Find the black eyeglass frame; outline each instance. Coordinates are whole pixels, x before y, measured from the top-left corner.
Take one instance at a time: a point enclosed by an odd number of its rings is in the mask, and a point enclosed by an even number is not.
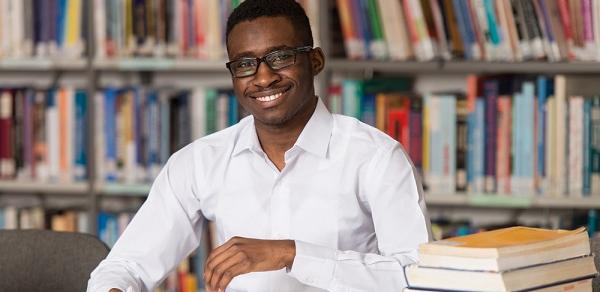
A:
[[[284,49],[273,51],[261,57],[251,58],[253,57],[245,57],[227,62],[226,67],[234,78],[242,78],[249,77],[255,75],[259,67],[262,62],[266,63],[271,70],[276,71],[286,68],[295,64],[296,62],[296,55],[299,53],[307,53],[313,50],[313,46],[304,46],[288,49]],[[292,51],[294,54],[294,60],[291,64],[281,68],[276,69],[272,68],[270,64],[265,60],[270,56],[281,52],[283,51]],[[235,76],[235,74],[231,68],[231,64],[237,62],[247,60],[256,61],[257,63],[253,73],[248,75],[242,76]]]

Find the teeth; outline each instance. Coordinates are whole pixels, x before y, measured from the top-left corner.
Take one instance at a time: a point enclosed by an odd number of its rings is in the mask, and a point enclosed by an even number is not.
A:
[[[264,102],[272,101],[276,99],[277,99],[283,95],[283,93],[279,93],[277,94],[261,97],[259,97],[255,98],[259,101]]]

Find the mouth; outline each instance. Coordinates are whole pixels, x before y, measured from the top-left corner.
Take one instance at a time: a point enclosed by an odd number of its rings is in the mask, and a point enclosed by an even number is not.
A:
[[[290,87],[287,87],[279,89],[271,90],[263,92],[256,93],[253,95],[251,97],[260,102],[264,103],[268,103],[273,102],[279,99],[292,88]]]

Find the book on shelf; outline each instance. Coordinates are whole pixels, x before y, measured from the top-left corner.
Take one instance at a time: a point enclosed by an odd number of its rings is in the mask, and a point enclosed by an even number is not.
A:
[[[0,88],[0,138],[0,172],[0,180],[5,179],[36,182],[56,182],[67,183],[86,180],[87,176],[87,159],[88,155],[87,140],[87,94],[85,90],[76,89],[72,85],[49,89],[19,88]]]
[[[63,59],[80,59],[85,51],[87,6],[89,1],[79,0],[53,0],[45,1],[23,0],[8,0],[0,2],[0,59],[21,59],[40,58]]]
[[[564,230],[550,230],[517,226],[463,236],[456,237],[419,245],[419,263],[406,268],[406,277],[410,288],[438,291],[442,290],[465,291],[526,291],[554,287],[551,289],[566,285],[579,285],[579,281],[595,277],[597,272],[594,262],[594,255],[590,255],[589,237],[584,227],[570,231]]]
[[[586,197],[600,194],[599,164],[596,153],[595,137],[599,135],[597,124],[598,116],[599,93],[594,87],[593,76],[468,75],[465,80],[467,85],[465,92],[426,92],[421,94],[414,92],[412,78],[385,78],[376,77],[371,80],[345,79],[335,76],[329,90],[328,105],[333,113],[340,113],[355,117],[380,129],[399,141],[423,178],[424,187],[429,193],[450,195],[457,193],[496,194],[519,197],[541,195],[551,197]]]
[[[89,215],[86,211],[75,209],[45,209],[39,206],[20,206],[17,204],[13,204],[0,207],[0,230],[4,229],[8,230],[13,229],[46,229],[65,232],[75,232],[90,233]]]
[[[370,1],[364,0],[337,0],[337,13],[333,17],[339,17],[339,25],[331,27],[334,32],[342,31],[345,56],[350,59],[387,59],[403,61],[414,59],[418,61],[430,61],[436,59],[456,59],[490,61],[503,61],[546,60],[551,62],[576,60],[589,61],[600,61],[599,49],[600,43],[600,3],[596,0],[528,0],[524,1],[506,0],[405,0],[401,1],[389,0]],[[369,49],[375,46],[388,54],[378,54]]]
[[[97,177],[101,182],[130,184],[149,183],[154,179],[170,155],[194,140],[217,131],[224,129],[238,122],[247,113],[240,108],[232,90],[204,87],[198,87],[188,90],[167,88],[159,89],[132,86],[121,88],[107,88],[95,94],[97,148],[96,157],[98,162]]]
[[[94,38],[96,46],[95,58],[101,59],[143,57],[154,58],[186,58],[204,60],[221,60],[225,58],[225,34],[227,18],[240,1],[234,0],[178,0],[174,1],[164,0],[148,1],[128,0],[120,1],[112,0],[108,1],[94,0],[93,4]],[[308,15],[316,45],[319,45],[319,29],[320,21],[318,0],[301,0],[300,3]]]

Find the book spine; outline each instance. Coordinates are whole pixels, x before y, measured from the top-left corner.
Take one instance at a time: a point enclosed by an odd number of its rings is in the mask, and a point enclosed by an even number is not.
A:
[[[366,59],[370,57],[368,49],[369,37],[368,24],[363,13],[363,8],[361,2],[362,0],[348,0],[348,5],[350,8],[350,13],[351,13],[354,26],[353,26],[356,31],[356,35],[358,42],[358,46],[360,46],[360,59]]]
[[[377,2],[377,0],[366,0],[367,4],[368,19],[370,22],[370,26],[372,34],[372,40],[369,45],[369,49],[372,56],[376,59],[382,60],[387,58],[387,47],[385,42],[381,19]]]
[[[375,100],[376,98],[374,93],[364,93],[361,98],[360,119],[365,123],[372,126],[376,126],[376,104]]]
[[[0,178],[3,179],[12,178],[15,167],[14,159],[11,154],[12,152],[12,120],[13,100],[12,95],[9,90],[4,90],[0,95]]]
[[[498,81],[494,80],[484,81],[484,92],[486,104],[485,125],[486,138],[485,149],[485,159],[486,163],[485,174],[485,191],[492,193],[496,191],[496,159],[495,159],[497,144],[496,145],[497,133],[497,107],[498,85]]]
[[[568,165],[569,169],[568,176],[568,192],[570,196],[581,196],[583,188],[583,159],[582,155],[583,143],[583,124],[582,126],[583,118],[583,97],[579,96],[574,96],[569,98],[568,102],[569,104],[569,126],[568,124],[569,134]]]
[[[87,149],[88,149],[86,141],[88,131],[87,130],[87,96],[85,91],[77,90],[75,93],[75,104],[74,108],[75,112],[75,117],[74,121],[75,125],[74,138],[74,168],[73,172],[75,180],[85,180],[87,177],[86,164],[87,166]]]
[[[351,0],[337,0],[337,4],[345,46],[347,57],[350,59],[360,59],[364,58],[364,49],[360,42],[358,38],[358,33],[356,27],[356,23],[353,18],[352,13]]]
[[[589,196],[591,193],[591,127],[591,107],[592,103],[590,98],[584,98],[583,115],[583,147],[582,162],[583,166],[582,191],[583,196]]]
[[[104,121],[105,151],[106,151],[104,161],[106,177],[104,179],[108,182],[112,182],[117,181],[117,118],[117,90],[108,88],[104,92]]]
[[[468,132],[468,121],[469,113],[467,105],[467,101],[465,96],[458,96],[456,103],[456,132],[455,136],[456,160],[456,175],[455,179],[456,191],[462,192],[467,191],[468,184],[467,173]]]
[[[600,195],[600,97],[596,96],[592,98],[591,112],[590,116],[591,120],[590,144],[591,176],[591,193],[594,197]]]

